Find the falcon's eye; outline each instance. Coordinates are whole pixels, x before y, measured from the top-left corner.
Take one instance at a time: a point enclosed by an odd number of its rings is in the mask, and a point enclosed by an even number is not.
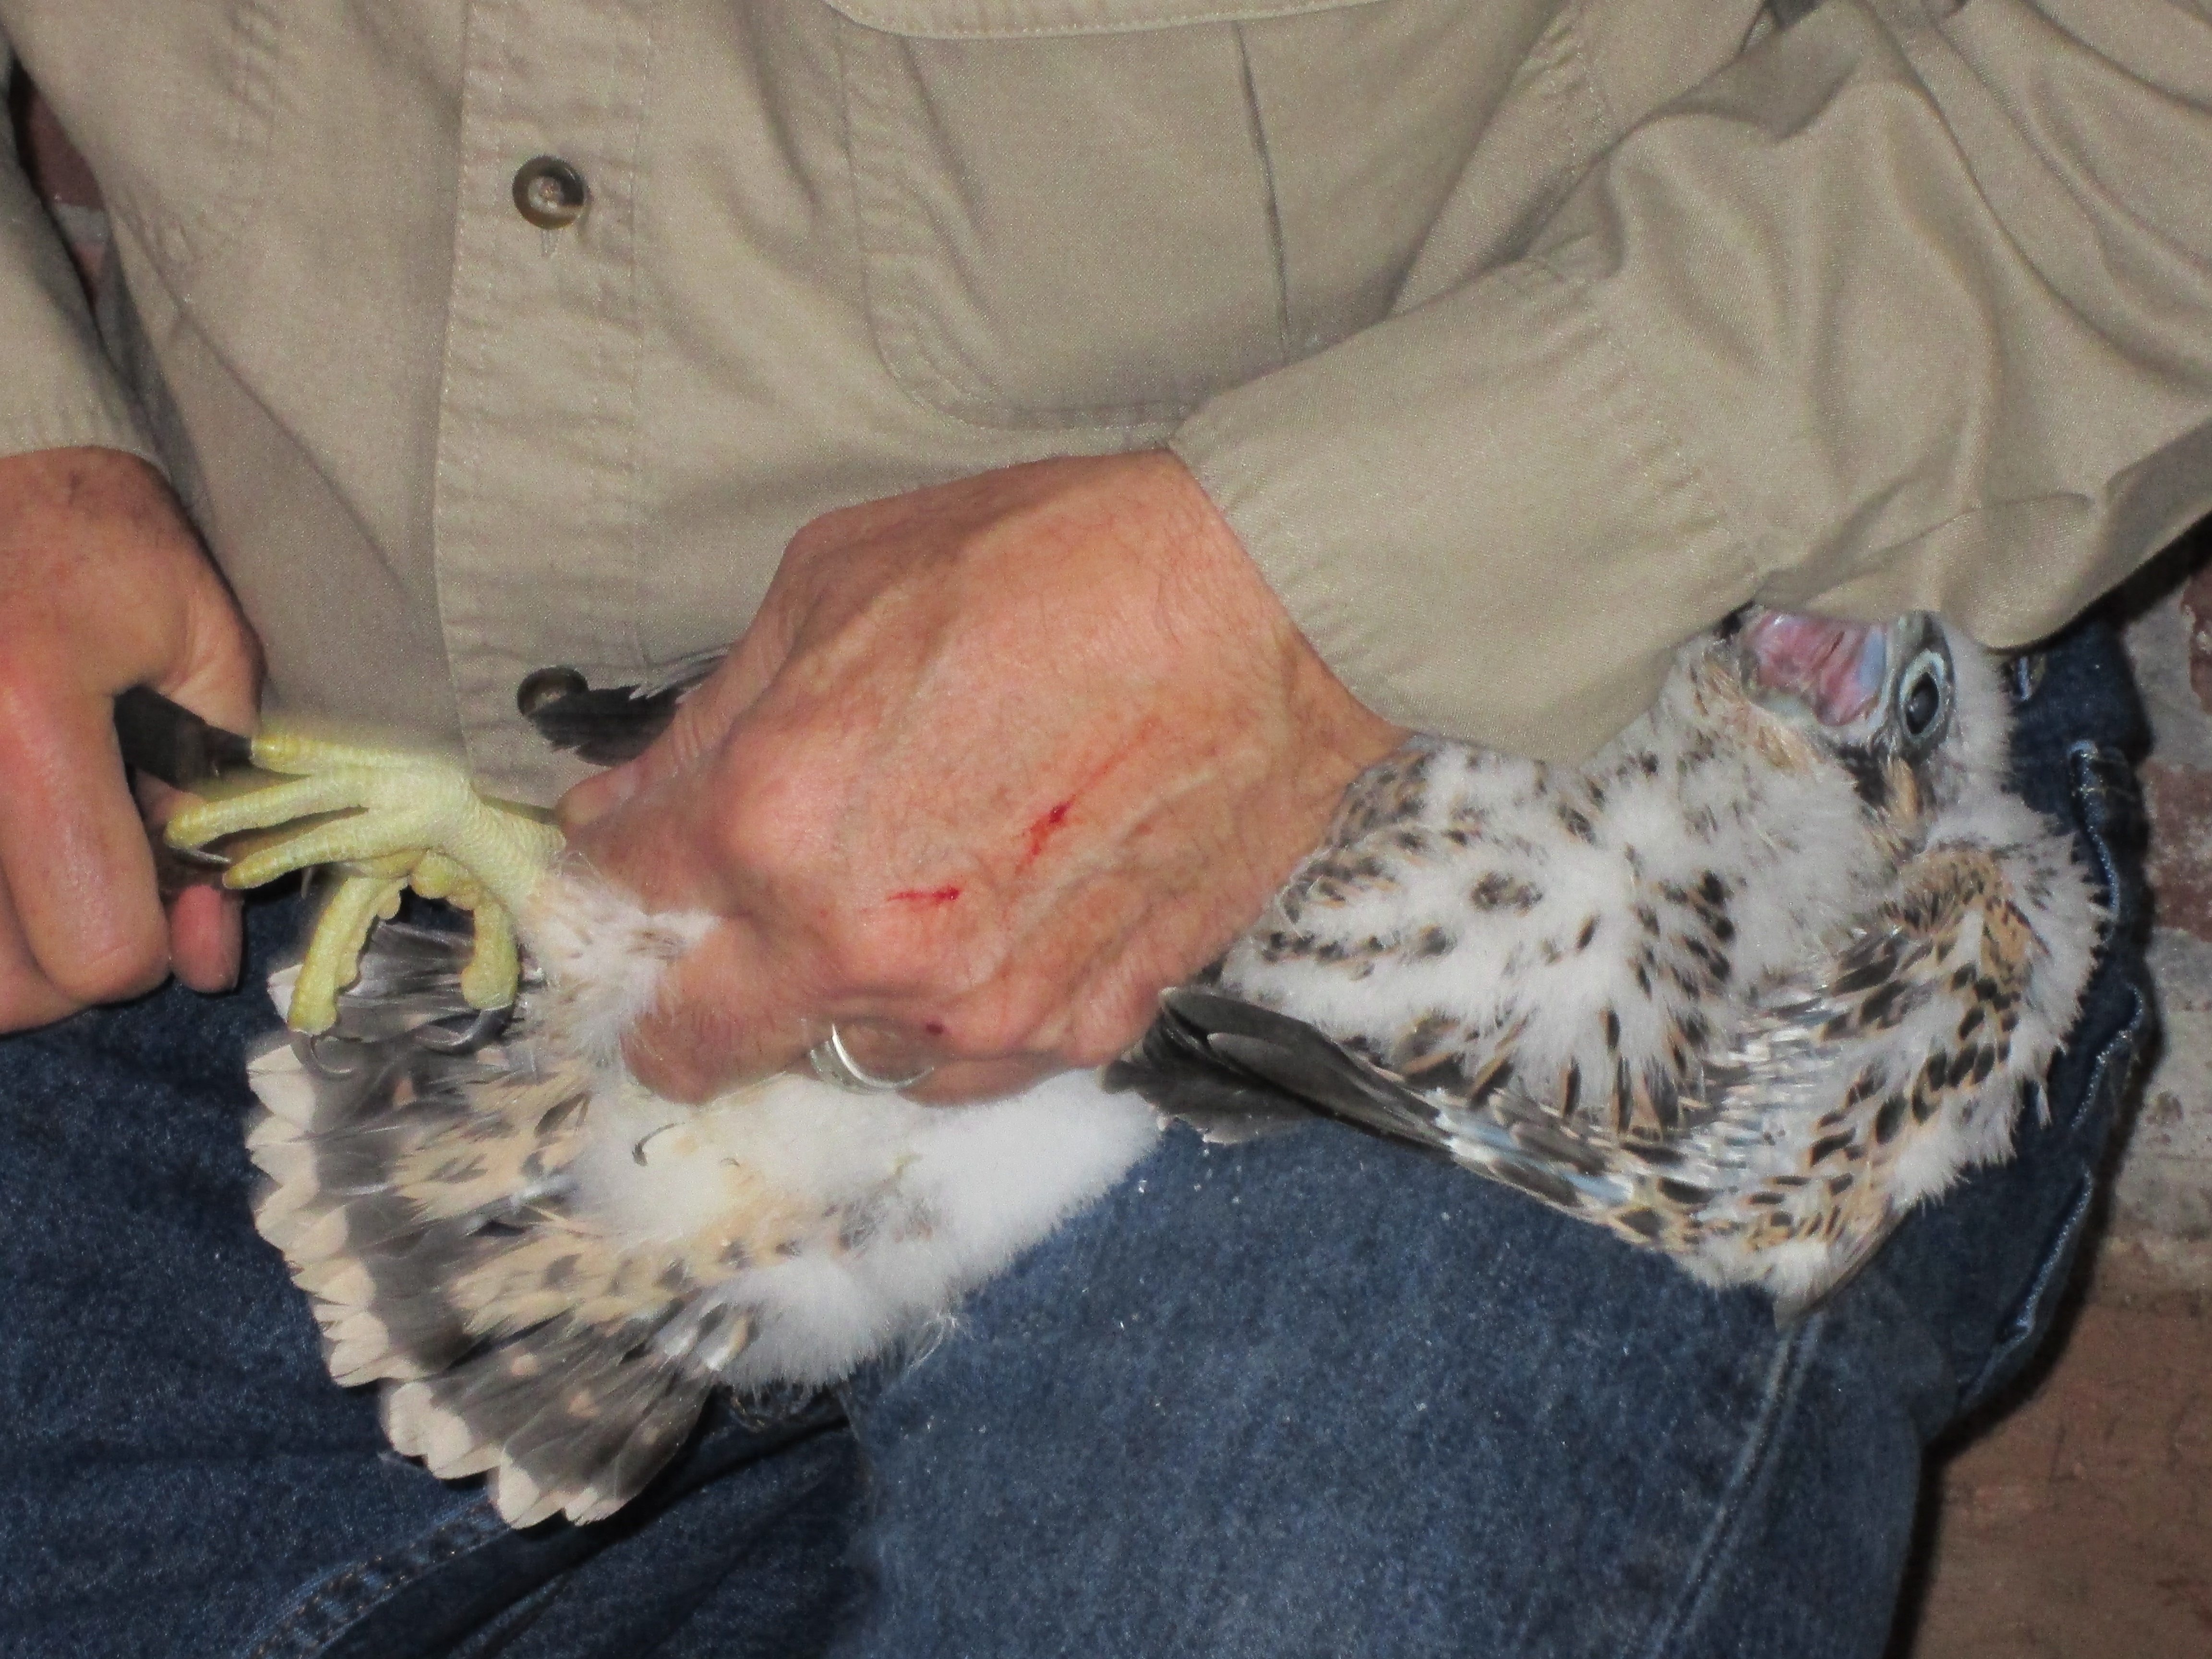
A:
[[[1899,679],[1896,706],[1900,726],[1907,744],[1924,751],[1940,739],[1947,725],[1951,702],[1951,688],[1948,661],[1942,652],[1928,649],[1916,657]]]

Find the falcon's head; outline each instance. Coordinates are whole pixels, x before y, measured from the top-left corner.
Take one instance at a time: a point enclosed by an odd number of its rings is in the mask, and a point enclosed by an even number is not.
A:
[[[1913,611],[1884,623],[1861,623],[1808,615],[1753,609],[1745,614],[1729,646],[1747,696],[1765,714],[1791,728],[1847,770],[1869,811],[1913,840],[1936,813],[2002,785],[2006,764],[2004,701],[1991,657],[1930,611]]]

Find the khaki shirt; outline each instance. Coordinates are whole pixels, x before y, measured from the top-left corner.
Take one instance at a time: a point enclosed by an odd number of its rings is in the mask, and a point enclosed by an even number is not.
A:
[[[740,633],[794,529],[830,507],[1030,458],[1170,443],[1188,461],[1325,658],[1362,700],[1401,722],[1525,750],[1567,754],[1598,742],[1643,705],[1674,643],[1748,599],[1864,616],[1939,606],[1996,644],[2049,631],[2212,504],[2212,22],[2186,0],[1832,0],[1782,32],[1748,0],[0,0],[0,33],[50,100],[104,187],[123,283],[102,347],[48,223],[14,167],[0,164],[0,452],[99,442],[156,457],[177,481],[266,644],[276,702],[461,740],[488,781],[542,799],[568,778],[514,713],[517,680],[554,662],[617,684]],[[557,156],[589,191],[580,218],[545,229],[517,209],[517,169]]]

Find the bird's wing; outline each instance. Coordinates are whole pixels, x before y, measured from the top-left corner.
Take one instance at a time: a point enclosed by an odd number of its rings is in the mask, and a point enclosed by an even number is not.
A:
[[[1766,1250],[1785,1243],[1819,1243],[1818,1272],[1773,1286],[1784,1307],[1808,1305],[1857,1272],[1912,1206],[1942,1191],[1968,1167],[2008,1156],[2021,1105],[2039,1101],[2042,1079],[2077,1009],[2104,916],[2065,836],[2035,819],[2033,831],[2012,840],[1946,840],[1909,860],[1878,916],[1850,936],[1820,972],[1767,1000],[1706,1064],[1705,1092],[1714,1114],[1700,1143],[1705,1163],[1719,1172],[1715,1200],[1696,1224],[1717,1249]]]
[[[1451,1067],[1449,1087],[1433,1087],[1383,1068],[1303,1021],[1208,989],[1171,990],[1146,1040],[1108,1073],[1109,1086],[1135,1089],[1170,1114],[1260,1121],[1311,1110],[1443,1155],[1559,1209],[1671,1253],[1709,1279],[1765,1285],[1784,1317],[1802,1312],[1856,1272],[1912,1205],[1942,1189],[1971,1164],[2005,1157],[2020,1101],[2033,1097],[2086,983],[2097,907],[2064,837],[2033,819],[2014,842],[1948,841],[1907,862],[1888,903],[1820,967],[1759,1005],[1704,1055],[1702,1084],[1666,1133],[1585,1122],[1525,1093],[1510,1079],[1510,1034],[1474,1078]]]
[[[1622,1201],[1626,1188],[1609,1170],[1604,1145],[1507,1089],[1477,1090],[1474,1103],[1414,1090],[1407,1081],[1353,1052],[1304,1021],[1216,992],[1185,988],[1164,994],[1159,1016],[1141,1043],[1107,1072],[1109,1088],[1133,1089],[1171,1115],[1205,1121],[1219,1113],[1273,1121],[1317,1113],[1461,1162],[1569,1212],[1584,1214]]]
[[[1218,1003],[1241,1009],[1250,1006],[1217,994],[1184,989],[1164,994],[1158,1016],[1138,1043],[1104,1069],[1102,1080],[1110,1091],[1136,1092],[1168,1115],[1186,1122],[1212,1144],[1231,1145],[1314,1121],[1316,1110],[1289,1091],[1234,1063],[1212,1048],[1202,1012]],[[1189,1013],[1178,1012],[1179,1002],[1193,1007]]]

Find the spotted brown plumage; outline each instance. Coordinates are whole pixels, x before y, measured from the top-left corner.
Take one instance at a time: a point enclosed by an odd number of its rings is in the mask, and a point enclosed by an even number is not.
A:
[[[1808,1306],[1861,1266],[1906,1211],[1973,1164],[2005,1156],[2021,1103],[2032,1100],[2087,981],[2100,913],[2067,837],[2006,791],[2008,704],[1986,654],[1918,614],[1875,630],[1799,617],[1755,617],[1739,635],[1692,647],[1652,712],[1583,766],[1547,765],[1424,740],[1355,787],[1332,836],[1199,989],[1170,994],[1160,1024],[1113,1079],[1200,1117],[1216,1085],[1250,1119],[1252,1094],[1271,1091],[1419,1146],[1675,1258],[1711,1281],[1763,1285],[1785,1313]]]

